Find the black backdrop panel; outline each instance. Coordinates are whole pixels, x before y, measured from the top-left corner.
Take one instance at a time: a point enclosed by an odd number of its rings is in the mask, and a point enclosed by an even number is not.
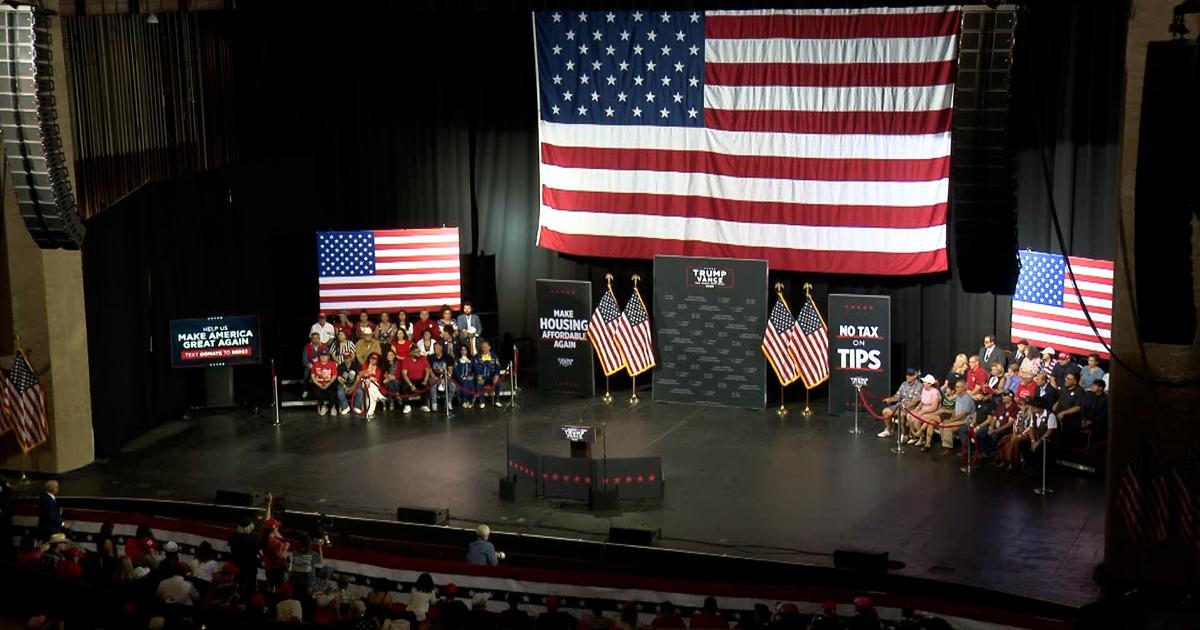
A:
[[[591,315],[591,283],[582,281],[538,279],[537,284],[537,306],[538,328],[537,360],[540,389],[544,392],[569,393],[589,396],[594,395],[595,386],[591,345],[586,336],[586,325]]]
[[[657,256],[654,262],[654,325],[659,364],[654,371],[653,397],[656,402],[703,403],[745,408],[765,407],[765,360],[759,348],[766,323],[767,261],[666,256]]]
[[[860,385],[869,402],[889,395],[891,372],[891,299],[887,296],[830,294],[828,305],[830,348],[829,413],[834,414],[853,413],[857,396],[856,385]]]

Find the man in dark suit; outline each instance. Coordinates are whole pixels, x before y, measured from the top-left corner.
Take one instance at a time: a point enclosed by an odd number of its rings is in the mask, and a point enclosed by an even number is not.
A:
[[[992,333],[984,336],[983,341],[983,345],[977,353],[980,365],[986,370],[990,372],[990,366],[995,363],[999,363],[1003,369],[1007,367],[1004,356],[1005,352],[995,342],[995,337]]]
[[[38,495],[38,523],[37,530],[39,540],[44,541],[48,540],[52,534],[62,532],[66,526],[63,522],[56,496],[60,490],[57,480],[47,480],[44,486],[44,490]]]

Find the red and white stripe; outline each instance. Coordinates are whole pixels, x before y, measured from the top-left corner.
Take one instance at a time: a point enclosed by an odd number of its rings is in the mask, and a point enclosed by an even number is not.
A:
[[[444,304],[458,310],[461,302],[460,243],[458,228],[432,228],[428,229],[375,230],[375,275],[369,276],[319,277],[319,292],[320,308],[324,310],[366,310],[372,312],[399,309],[440,309]]]
[[[600,360],[602,369],[607,377],[626,367],[625,359],[621,351],[619,343],[615,335],[615,320],[607,323],[601,313],[601,305],[594,310],[588,326],[587,334]],[[616,298],[612,296],[611,289],[608,289],[600,301],[611,300],[613,309],[617,308]]]
[[[1072,256],[1068,258],[1079,287],[1078,291],[1064,270],[1064,299],[1062,307],[1051,306],[1013,300],[1011,337],[1014,342],[1024,338],[1039,347],[1052,347],[1056,350],[1081,355],[1096,353],[1102,358],[1109,358],[1104,344],[1111,344],[1113,285],[1113,262]],[[1100,334],[1099,339],[1088,323],[1080,303],[1085,304]]]
[[[621,347],[622,353],[625,359],[627,371],[632,377],[656,366],[653,348],[650,320],[646,316],[638,325],[632,325],[625,310],[615,324],[615,333]],[[640,301],[642,310],[646,309],[639,292],[635,289],[630,299]]]
[[[951,116],[960,14],[958,7],[924,7],[903,9],[715,11],[705,12],[704,128],[585,125],[540,122],[542,203],[537,244],[557,251],[586,256],[649,258],[658,255],[764,258],[776,269],[833,273],[906,275],[946,271],[946,206],[948,194]]]
[[[768,322],[764,336],[762,348],[776,374],[779,381],[784,386],[790,384],[800,377],[800,369],[791,337],[785,337],[776,332],[775,328]],[[795,331],[796,326],[793,322],[790,332]],[[787,316],[791,319],[790,311]],[[781,305],[786,310],[787,306]]]
[[[12,430],[22,449],[25,453],[48,440],[48,424],[43,391],[40,384],[27,388],[23,394],[19,394],[8,378],[2,378],[0,384],[0,414],[4,419],[2,426],[5,431]]]
[[[828,328],[814,302],[812,307],[821,323],[820,327],[805,336],[798,325],[789,330],[787,334],[792,337],[793,344],[801,370],[801,376],[807,388],[811,389],[829,378]]]

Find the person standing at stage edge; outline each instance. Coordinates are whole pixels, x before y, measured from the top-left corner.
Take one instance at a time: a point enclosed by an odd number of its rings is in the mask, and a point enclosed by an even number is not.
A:
[[[475,339],[482,336],[482,328],[481,321],[478,315],[474,314],[472,302],[464,301],[462,306],[463,310],[456,320],[456,324],[460,335],[460,343],[469,348],[472,358],[476,353],[477,348]]]
[[[52,479],[45,482],[44,489],[38,496],[38,539],[45,542],[55,533],[61,532],[68,527],[62,520],[61,512],[56,498],[59,491],[59,482]]]
[[[497,566],[499,561],[504,558],[504,553],[496,551],[494,545],[488,539],[490,535],[490,526],[481,523],[476,529],[477,539],[468,545],[466,556],[466,563],[489,566]]]

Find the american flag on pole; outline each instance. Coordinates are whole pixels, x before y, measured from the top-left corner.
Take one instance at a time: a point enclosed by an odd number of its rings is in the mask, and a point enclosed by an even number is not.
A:
[[[604,293],[589,322],[587,333],[599,358],[604,372],[606,376],[612,375],[626,366],[615,331],[617,321],[622,315],[610,286]]]
[[[797,358],[798,351],[792,344],[796,337],[794,333],[797,324],[781,295],[776,301],[771,311],[761,347],[782,385],[789,385],[800,377],[800,365]]]
[[[23,451],[28,452],[48,439],[48,423],[42,387],[23,352],[18,349],[12,370],[0,383],[0,415],[3,419],[4,429],[13,431]]]
[[[1179,519],[1178,525],[1180,537],[1188,546],[1195,558],[1200,562],[1200,450],[1192,446],[1176,466],[1171,475],[1173,493],[1175,498],[1175,510]]]
[[[961,14],[958,6],[902,8],[726,11],[558,11],[533,13],[539,104],[541,204],[537,244],[566,254],[648,259],[657,254],[767,259],[773,269],[835,273],[904,275],[946,271],[946,217],[955,69]]]
[[[1166,539],[1170,520],[1167,481],[1162,464],[1144,434],[1137,445],[1120,481],[1117,499],[1117,506],[1129,531],[1137,543],[1144,545],[1156,543]]]
[[[460,278],[460,248],[458,228],[341,231],[317,232],[320,309],[325,310],[366,310],[373,313],[403,309],[439,309],[445,304],[457,310],[461,301]]]
[[[615,324],[615,330],[629,375],[635,376],[655,366],[651,329],[647,311],[639,291],[635,287],[622,313]]]
[[[829,379],[828,329],[811,297],[807,297],[805,302],[796,319],[796,327],[790,330],[789,334],[793,336],[793,343],[801,370],[801,377],[809,390]]]
[[[1057,351],[1083,355],[1095,353],[1105,359],[1109,356],[1104,344],[1111,344],[1113,285],[1113,263],[1109,261],[1031,251],[1020,251],[1020,274],[1012,300],[1011,341],[1025,339],[1040,347],[1052,347]],[[1101,336],[1093,332],[1082,310],[1081,302],[1086,305]],[[1079,287],[1078,292],[1067,273],[1068,259]]]

